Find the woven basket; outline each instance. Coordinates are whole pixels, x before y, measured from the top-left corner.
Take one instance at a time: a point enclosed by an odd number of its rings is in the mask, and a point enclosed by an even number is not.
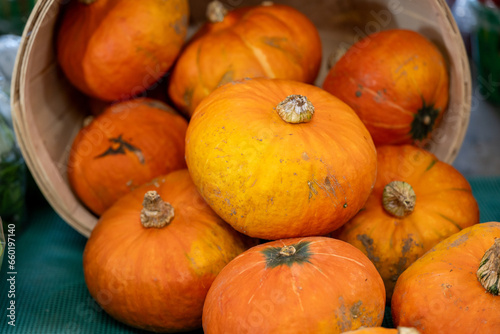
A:
[[[86,98],[69,84],[56,63],[54,35],[61,8],[69,1],[39,0],[33,10],[25,28],[14,71],[11,96],[15,130],[26,162],[41,191],[58,214],[70,225],[85,236],[89,236],[97,221],[96,217],[76,198],[69,185],[66,174],[66,163],[73,139],[81,127],[84,117],[88,114]],[[404,28],[418,31],[434,42],[441,50],[447,59],[450,73],[450,104],[443,121],[434,134],[428,149],[445,162],[452,163],[462,144],[469,121],[471,98],[471,82],[468,59],[462,40],[449,8],[444,0],[413,1],[409,0],[359,0],[355,1],[311,0],[306,2],[301,0],[274,1],[290,5],[307,15],[317,26],[323,42],[323,64],[316,83],[320,87],[328,71],[328,59],[335,55],[343,46],[349,45],[368,34],[391,28]],[[204,19],[205,7],[209,0],[204,2],[190,1],[192,30]],[[228,8],[257,4],[262,1],[244,0],[222,0]]]

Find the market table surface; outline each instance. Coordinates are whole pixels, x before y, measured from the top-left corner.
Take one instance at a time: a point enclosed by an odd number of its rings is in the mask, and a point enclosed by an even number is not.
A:
[[[0,333],[104,333],[141,333],[141,331],[135,330],[119,323],[107,315],[94,301],[88,292],[83,278],[82,253],[87,239],[74,230],[57,215],[40,194],[30,195],[27,220],[15,234],[15,261],[14,274],[10,274],[9,266],[5,257],[0,276],[0,306],[1,312]],[[500,221],[500,207],[498,199],[500,192],[500,177],[470,177],[469,181],[480,207],[481,222],[492,221]],[[387,309],[383,326],[391,327],[390,310]],[[13,311],[8,309],[13,301],[15,302]],[[8,317],[12,313],[16,318]]]

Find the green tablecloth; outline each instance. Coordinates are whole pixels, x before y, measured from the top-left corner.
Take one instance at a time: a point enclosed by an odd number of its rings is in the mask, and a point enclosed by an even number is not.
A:
[[[35,197],[32,202],[28,202],[29,214],[27,223],[16,235],[15,247],[16,253],[15,298],[9,298],[10,285],[7,262],[5,258],[0,274],[0,333],[73,333],[140,333],[113,320],[93,301],[86,288],[83,276],[82,263],[82,254],[86,239],[64,222],[41,197]],[[500,177],[496,178],[469,178],[475,196],[480,206],[481,222],[492,221],[500,221]],[[11,300],[15,300],[15,327],[9,325],[8,308]],[[387,311],[384,326],[391,327],[390,315]]]

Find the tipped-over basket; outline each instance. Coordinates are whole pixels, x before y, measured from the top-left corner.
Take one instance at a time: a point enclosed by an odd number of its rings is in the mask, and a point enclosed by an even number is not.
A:
[[[83,235],[89,236],[98,219],[76,197],[69,185],[66,173],[67,160],[73,139],[82,126],[84,118],[88,113],[85,97],[68,83],[56,61],[54,37],[61,9],[70,1],[39,0],[34,8],[25,28],[14,71],[11,97],[15,129],[26,163],[41,191],[57,213],[70,225]],[[403,28],[418,31],[435,43],[443,53],[448,63],[450,78],[450,102],[443,121],[434,133],[428,149],[445,162],[452,163],[462,144],[468,124],[471,104],[471,82],[468,59],[459,31],[445,0],[361,0],[351,1],[329,0],[314,0],[305,2],[300,0],[281,0],[276,2],[290,5],[301,11],[313,21],[319,30],[323,45],[323,62],[316,84],[321,87],[328,70],[328,61],[340,50],[369,34],[391,28]],[[190,0],[191,26],[195,27],[204,20],[206,2]],[[262,1],[246,0],[222,0],[227,8],[258,4]]]

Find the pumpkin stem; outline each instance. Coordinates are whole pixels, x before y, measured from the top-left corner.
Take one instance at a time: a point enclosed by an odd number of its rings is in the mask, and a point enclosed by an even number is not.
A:
[[[274,5],[274,2],[272,1],[264,1],[260,4],[263,6],[270,6]]]
[[[163,201],[156,191],[148,191],[144,196],[143,204],[143,208],[141,211],[141,223],[145,228],[149,228],[153,227],[157,228],[161,228],[169,224],[174,217],[174,208],[168,203]]]
[[[286,246],[282,247],[279,253],[280,255],[285,256],[290,256],[296,253],[296,250],[294,246],[290,245],[288,246]]]
[[[275,109],[279,115],[285,122],[290,123],[300,123],[312,121],[311,120],[315,110],[312,104],[306,96],[298,95],[291,95],[277,105]]]
[[[397,333],[400,334],[420,334],[420,333],[417,329],[408,327],[398,327],[397,329]]]
[[[440,112],[440,110],[435,108],[433,104],[428,105],[422,97],[422,106],[415,115],[411,125],[411,132],[412,138],[416,141],[421,141],[427,138],[428,135],[433,129]]]
[[[500,238],[495,238],[494,244],[486,251],[481,261],[478,269],[476,274],[482,286],[490,293],[496,296],[500,295]]]
[[[222,22],[227,14],[229,12],[228,11],[225,7],[220,1],[216,0],[209,2],[206,12],[207,20],[211,23]]]
[[[411,185],[403,181],[392,181],[384,187],[382,198],[383,206],[386,212],[396,217],[401,218],[406,216],[413,212],[415,206],[416,200],[416,195]]]

